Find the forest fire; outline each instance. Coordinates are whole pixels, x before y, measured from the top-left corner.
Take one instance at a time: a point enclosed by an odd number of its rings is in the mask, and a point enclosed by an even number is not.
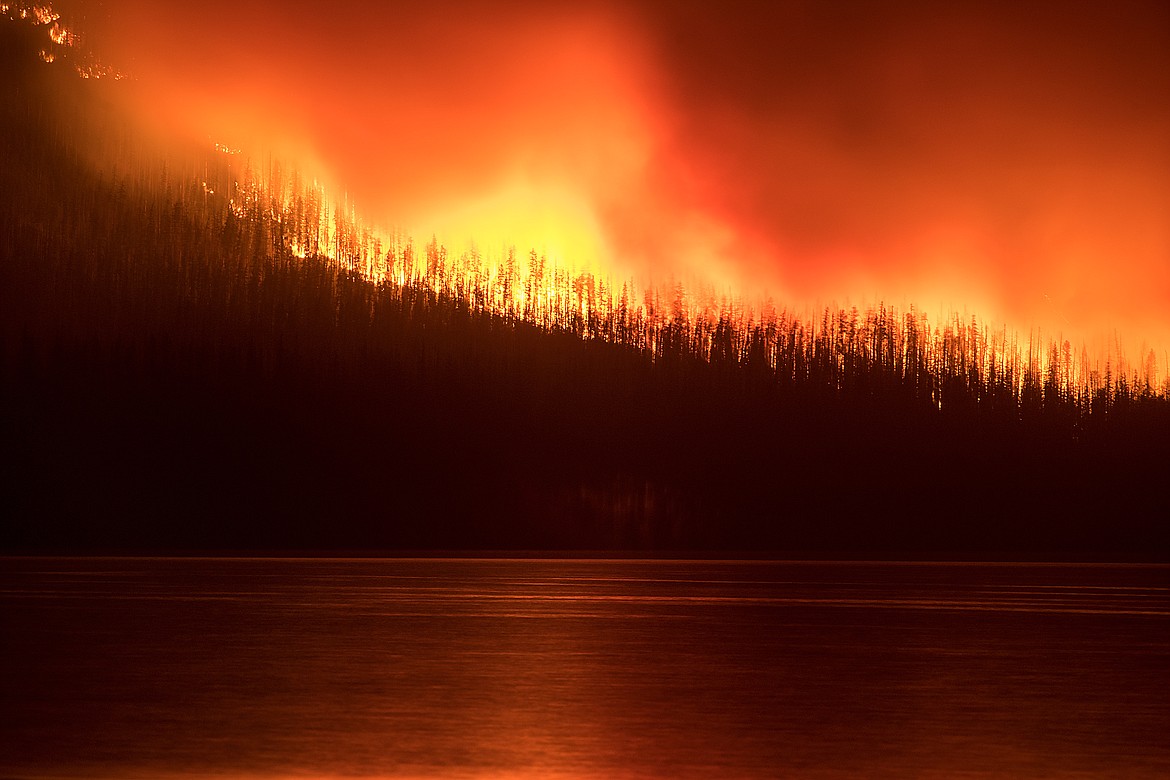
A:
[[[207,191],[234,192],[228,201],[232,213],[269,237],[266,251],[271,257],[287,250],[298,257],[337,263],[376,284],[422,289],[486,315],[636,348],[660,360],[674,351],[707,361],[764,366],[785,381],[801,381],[817,373],[839,389],[849,386],[852,372],[880,367],[924,389],[938,406],[957,380],[971,391],[1021,400],[1026,392],[1045,392],[1051,400],[1058,397],[1086,410],[1096,396],[1110,397],[1122,386],[1125,393],[1167,395],[1165,371],[1153,350],[1131,364],[1118,342],[1104,356],[1037,329],[1023,336],[1007,328],[952,314],[938,322],[914,308],[902,312],[883,304],[870,310],[827,308],[794,312],[766,299],[753,299],[680,278],[655,287],[633,277],[622,279],[570,265],[563,258],[534,248],[518,252],[501,233],[497,252],[478,250],[474,244],[453,251],[435,239],[419,247],[409,235],[387,234],[363,224],[352,207],[332,201],[321,184],[305,185],[295,171],[286,176],[279,165],[257,174],[247,158],[219,169],[219,179]],[[585,238],[575,249],[588,248]]]
[[[1126,392],[1166,394],[1170,359],[1154,341],[1128,355],[1119,338],[1074,341],[1076,330],[1062,312],[1055,326],[1031,327],[1026,337],[1000,320],[981,320],[968,299],[961,315],[941,300],[901,299],[901,309],[876,302],[865,308],[803,303],[789,296],[774,297],[741,273],[727,274],[726,255],[738,241],[716,221],[689,235],[685,223],[661,229],[662,248],[677,257],[670,266],[621,259],[647,250],[627,230],[614,228],[613,197],[590,189],[521,177],[486,189],[481,197],[447,201],[445,208],[422,217],[413,230],[383,230],[358,217],[358,206],[348,195],[339,200],[292,162],[270,155],[262,167],[233,143],[214,142],[222,161],[205,169],[200,181],[205,198],[223,197],[227,210],[265,235],[266,253],[340,264],[373,283],[422,288],[493,316],[633,347],[659,358],[673,349],[705,360],[760,364],[790,381],[820,365],[840,388],[860,363],[884,365],[918,385],[918,371],[928,380],[935,403],[941,403],[942,388],[956,380],[1001,387],[1018,399],[1031,387],[1042,387],[1082,407],[1101,392],[1111,396],[1120,382]],[[41,56],[51,62],[57,49],[74,49],[78,73],[86,79],[123,74],[98,62],[51,7],[5,5],[2,12],[45,28],[52,47]],[[639,135],[650,127],[626,107],[601,103],[596,106],[636,132],[623,147],[577,147],[635,162],[651,152]],[[954,258],[973,252],[960,230],[956,239],[926,240],[922,248]],[[645,220],[671,219],[660,200],[647,199]],[[937,265],[980,261],[941,259]],[[909,281],[904,289],[928,290]],[[678,260],[688,254],[700,260]]]
[[[61,23],[61,16],[52,6],[40,4],[32,5],[20,3],[0,4],[0,13],[11,20],[26,22],[39,27],[46,28],[45,35],[49,42],[38,54],[44,63],[51,64],[67,57],[79,77],[85,79],[107,79],[124,80],[127,76],[114,67],[101,61],[94,53],[83,46],[81,36],[71,28]]]
[[[919,0],[711,5],[661,0],[378,2],[70,0],[0,3],[0,556],[1,666],[11,670],[0,734],[0,777],[665,777],[1102,775],[1165,778],[1170,702],[1149,679],[1166,667],[1170,545],[1166,484],[1170,415],[1168,212],[1170,108],[1130,71],[1170,60],[1152,25],[1063,5],[1059,19],[1017,4],[942,5]],[[1093,37],[1134,44],[1106,63]],[[1044,21],[1056,43],[1012,38]],[[1170,17],[1134,0],[1141,22]]]

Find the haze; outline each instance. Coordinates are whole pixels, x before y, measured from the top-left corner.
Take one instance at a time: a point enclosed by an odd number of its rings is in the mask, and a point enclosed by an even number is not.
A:
[[[279,149],[343,190],[360,211],[381,224],[495,245],[536,246],[577,265],[666,277],[703,277],[747,293],[766,290],[784,302],[876,302],[963,310],[1025,329],[1034,325],[1078,339],[1119,332],[1131,350],[1156,346],[1160,371],[1170,337],[1170,29],[1170,8],[1161,3],[1084,4],[782,3],[720,4],[682,2],[574,3],[561,8],[538,2],[323,3],[204,2],[190,5],[113,0],[101,6],[82,3],[97,44],[137,77],[144,111],[173,127],[241,147]]]

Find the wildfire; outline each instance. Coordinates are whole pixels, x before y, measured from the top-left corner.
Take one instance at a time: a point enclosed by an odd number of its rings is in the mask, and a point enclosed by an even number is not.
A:
[[[490,255],[509,246],[530,248],[571,270],[579,269],[599,273],[604,268],[604,260],[612,254],[590,205],[586,200],[566,188],[520,181],[502,186],[487,196],[451,205],[443,218],[421,226],[419,232],[424,235],[435,235],[456,253],[470,253],[486,249]]]
[[[364,223],[348,196],[339,197],[295,168],[273,162],[259,171],[241,148],[213,141],[214,161],[197,181],[203,197],[223,205],[234,217],[262,227],[268,254],[286,253],[305,260],[339,264],[375,283],[420,289],[506,320],[629,346],[658,360],[674,350],[714,362],[761,365],[781,377],[829,376],[836,387],[845,388],[855,364],[880,365],[907,377],[930,377],[938,403],[944,403],[943,378],[988,377],[1017,394],[1041,384],[1059,391],[1063,397],[1084,400],[1122,380],[1128,387],[1170,393],[1170,357],[1143,346],[1136,365],[1129,362],[1118,339],[1090,351],[1057,333],[1030,332],[1026,338],[1006,328],[942,310],[933,320],[917,309],[899,312],[880,304],[870,309],[819,307],[791,310],[744,285],[714,275],[709,257],[695,260],[685,276],[654,280],[617,270],[618,249],[612,246],[589,198],[567,186],[518,176],[474,197],[448,204],[443,216],[406,229],[388,230]],[[50,7],[3,4],[0,13],[48,27],[49,44],[40,54],[47,63],[70,51],[81,78],[124,78],[116,69],[98,63]],[[663,240],[684,254],[690,246],[735,245],[713,225],[663,224]],[[685,240],[696,231],[719,240]]]
[[[37,27],[47,27],[46,36],[49,42],[39,53],[41,60],[48,65],[67,58],[71,61],[78,76],[84,79],[106,79],[121,80],[128,77],[115,67],[102,62],[84,46],[84,38],[62,22],[62,17],[49,5],[29,5],[17,3],[13,4],[0,4],[0,13],[15,21],[25,21]]]
[[[911,382],[930,384],[929,394],[941,406],[947,402],[946,380],[991,382],[1014,397],[1040,390],[1086,405],[1101,392],[1170,393],[1165,357],[1143,348],[1140,365],[1130,364],[1119,340],[1094,353],[1055,334],[1032,329],[1025,337],[1004,326],[993,327],[972,316],[942,313],[933,320],[915,308],[903,313],[884,305],[869,309],[778,310],[771,298],[752,298],[699,281],[675,279],[659,284],[608,275],[596,261],[606,249],[590,226],[588,209],[567,194],[540,204],[534,192],[518,187],[452,212],[452,223],[486,232],[495,243],[444,243],[436,234],[421,248],[402,231],[385,231],[363,223],[352,203],[335,201],[318,181],[307,184],[275,163],[268,171],[256,172],[247,157],[230,158],[219,172],[220,181],[203,181],[205,193],[230,192],[227,204],[237,218],[268,225],[273,236],[269,252],[287,251],[298,258],[339,264],[376,283],[421,289],[507,321],[633,347],[659,360],[675,349],[710,361],[758,365],[792,381],[826,376],[839,391],[849,386],[858,365],[880,366]],[[518,244],[508,236],[519,234],[532,240]]]
[[[76,36],[70,31],[62,26],[55,20],[48,33],[49,37],[56,45],[69,46],[73,45],[76,40]]]

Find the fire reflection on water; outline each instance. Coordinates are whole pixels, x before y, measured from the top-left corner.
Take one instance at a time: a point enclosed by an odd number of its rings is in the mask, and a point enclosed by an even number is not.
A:
[[[21,559],[7,561],[2,608],[12,638],[0,652],[6,665],[23,670],[8,686],[1,772],[28,777],[174,777],[601,778],[951,775],[966,772],[987,776],[1115,774],[1138,778],[1163,776],[1170,759],[1162,734],[1170,709],[1151,680],[1166,669],[1170,591],[1165,566],[530,560]]]

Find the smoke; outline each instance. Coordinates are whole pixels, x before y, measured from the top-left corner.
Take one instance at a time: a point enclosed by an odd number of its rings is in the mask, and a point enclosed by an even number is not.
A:
[[[1170,39],[1170,11],[1163,4],[1132,2],[1115,7],[1069,4],[804,3],[711,5],[683,0],[557,4],[464,1],[433,4],[204,2],[163,8],[142,0],[117,0],[103,6],[103,34],[140,82],[144,110],[158,120],[239,147],[277,149],[314,168],[374,220],[421,234],[475,239],[488,250],[505,243],[535,247],[582,266],[705,281],[790,302],[877,302],[967,311],[1027,329],[1032,324],[1076,338],[1117,328],[1133,342],[1170,343]]]
[[[665,70],[673,75],[672,100],[683,120],[675,141],[677,158],[703,161],[707,205],[739,230],[763,238],[764,268],[753,269],[798,299],[856,297],[962,307],[1019,324],[1081,332],[1111,327],[1170,336],[1170,112],[1170,11],[1164,5],[933,4],[853,3],[827,8],[806,4],[737,8],[723,15],[706,14],[699,4],[654,9]]]

